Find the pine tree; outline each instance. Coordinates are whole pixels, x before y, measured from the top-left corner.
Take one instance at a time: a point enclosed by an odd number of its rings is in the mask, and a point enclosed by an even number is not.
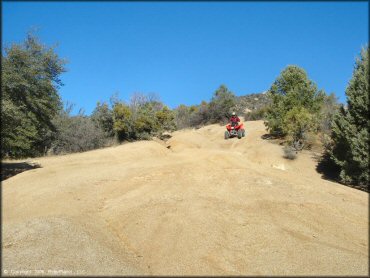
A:
[[[360,56],[356,61],[353,76],[346,90],[348,108],[341,107],[340,111],[335,115],[332,127],[332,145],[328,151],[331,159],[340,169],[339,178],[342,183],[353,185],[358,188],[368,192],[369,174],[369,109],[369,47],[362,49]]]
[[[301,149],[305,142],[305,137],[308,132],[314,131],[318,128],[320,117],[319,113],[324,99],[325,93],[317,89],[316,84],[309,79],[305,71],[298,66],[290,65],[285,68],[273,84],[268,92],[271,103],[267,111],[265,124],[271,134],[284,137],[288,135],[288,139],[292,145],[297,146],[297,149]]]
[[[5,54],[2,58],[2,90],[1,95],[3,103],[1,132],[2,146],[1,156],[18,157],[41,155],[47,147],[46,142],[51,141],[47,137],[50,131],[56,131],[51,121],[61,108],[61,101],[58,92],[59,86],[63,85],[58,77],[65,71],[64,67],[65,61],[60,59],[55,52],[53,48],[48,48],[42,45],[38,40],[36,36],[30,33],[23,44],[14,44],[9,48],[5,48]]]
[[[210,119],[212,123],[218,123],[216,122],[222,123],[228,120],[236,104],[236,98],[235,94],[228,89],[225,85],[221,85],[215,92],[209,104],[209,111]]]

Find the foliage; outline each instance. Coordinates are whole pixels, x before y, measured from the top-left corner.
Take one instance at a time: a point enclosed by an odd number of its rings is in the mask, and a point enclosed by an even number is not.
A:
[[[176,129],[174,112],[170,110],[167,106],[163,105],[155,95],[147,95],[136,93],[131,97],[130,104],[126,104],[123,102],[115,102],[113,109],[113,129],[119,141],[128,140],[149,139],[153,136],[160,136],[163,131],[172,131]]]
[[[164,106],[160,111],[156,112],[155,116],[159,127],[160,132],[161,131],[172,131],[176,130],[176,126],[174,120],[175,119],[174,112],[170,110],[167,106]]]
[[[150,139],[150,136],[154,133],[159,130],[159,124],[156,120],[155,114],[157,112],[155,108],[156,103],[150,102],[145,102],[144,104],[140,105],[138,110],[137,112],[137,116],[133,123],[134,125],[135,131],[134,138],[143,139]]]
[[[95,125],[103,131],[108,137],[112,137],[114,136],[113,123],[113,112],[109,107],[107,103],[102,103],[98,102],[96,107],[92,113],[91,118]]]
[[[122,102],[118,103],[115,103],[114,107],[113,108],[113,129],[119,141],[122,141],[126,139],[130,139],[132,136],[134,128],[131,120],[132,114],[131,110],[130,110],[129,106]]]
[[[3,103],[1,136],[2,140],[2,149],[1,156],[18,157],[33,156],[43,154],[51,140],[46,136],[56,129],[51,121],[61,107],[61,101],[57,90],[62,84],[59,78],[60,74],[65,71],[64,67],[65,61],[60,59],[55,52],[53,48],[48,48],[42,45],[38,40],[36,36],[30,33],[22,44],[12,44],[11,47],[5,49],[5,56],[2,55],[2,99]]]
[[[72,105],[67,105],[66,109],[61,111],[53,120],[53,123],[57,130],[53,135],[53,137],[50,152],[54,154],[61,154],[86,151],[102,147],[106,145],[106,137],[104,133],[100,128],[96,126],[94,122],[91,118],[86,116],[81,113],[75,116],[71,116],[70,113],[72,109]]]
[[[368,191],[369,177],[369,107],[369,46],[365,49],[362,49],[360,56],[356,61],[353,76],[346,90],[348,108],[341,107],[339,111],[334,117],[332,125],[332,145],[327,148],[330,158],[340,169],[339,178],[342,183],[354,185],[363,190]]]
[[[329,95],[325,95],[320,112],[320,126],[319,124],[320,136],[321,142],[324,147],[325,148],[329,146],[331,142],[331,134],[332,124],[334,117],[334,115],[338,112],[339,108],[337,97],[333,93]]]
[[[200,105],[198,106],[194,106],[190,107],[190,113],[191,111],[190,118],[190,125],[194,127],[198,127],[205,124],[209,123],[211,121],[211,117],[210,106],[206,101],[202,101]]]
[[[190,123],[191,107],[187,107],[186,105],[182,104],[172,111],[174,112],[174,121],[177,128],[177,129],[181,129],[185,128],[190,127]]]
[[[227,87],[225,85],[221,85],[215,92],[209,104],[209,108],[210,120],[213,123],[223,123],[228,120],[230,116],[233,109],[235,109],[236,103],[236,98],[233,92],[229,91]]]
[[[268,93],[271,103],[267,111],[265,124],[271,134],[281,136],[287,135],[293,145],[300,146],[305,140],[305,132],[314,131],[318,129],[320,117],[320,111],[322,104],[325,95],[323,91],[319,91],[314,83],[308,79],[306,72],[302,69],[296,66],[289,66],[283,70],[271,87]]]
[[[282,128],[283,132],[288,136],[288,142],[291,142],[296,150],[301,150],[304,148],[306,141],[306,135],[308,131],[313,130],[315,126],[315,122],[313,116],[306,108],[302,107],[294,107],[287,112],[283,120],[283,124]]]

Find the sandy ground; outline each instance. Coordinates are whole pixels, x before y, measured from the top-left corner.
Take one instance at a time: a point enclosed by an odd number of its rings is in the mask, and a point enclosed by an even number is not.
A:
[[[368,193],[323,180],[315,170],[316,163],[309,152],[302,153],[297,160],[291,161],[282,158],[282,147],[260,138],[265,132],[262,121],[246,122],[246,138],[223,140],[224,126],[210,125],[197,130],[176,131],[168,142],[156,141],[138,142],[79,154],[35,159],[43,168],[26,171],[2,182],[2,244],[3,274],[26,274],[118,275],[368,275],[368,230],[369,226]]]

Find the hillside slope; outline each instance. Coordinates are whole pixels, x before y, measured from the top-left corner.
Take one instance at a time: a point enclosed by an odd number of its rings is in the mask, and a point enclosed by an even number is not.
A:
[[[144,141],[78,154],[36,159],[43,167],[19,174],[3,182],[3,270],[40,270],[49,271],[64,270],[69,274],[90,275],[281,275],[368,275],[368,193],[323,180],[315,170],[315,163],[310,153],[302,153],[296,161],[284,160],[280,146],[260,138],[265,132],[262,121],[246,122],[246,138],[223,140],[224,126],[210,125],[197,130],[176,131],[168,142]]]

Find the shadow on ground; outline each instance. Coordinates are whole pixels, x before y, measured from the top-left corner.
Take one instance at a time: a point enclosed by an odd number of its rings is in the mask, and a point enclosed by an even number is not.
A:
[[[263,134],[260,138],[263,140],[268,140],[275,144],[284,145],[286,141],[285,141],[283,137],[271,134]]]
[[[312,157],[317,161],[316,171],[321,174],[321,177],[326,180],[339,183],[344,186],[346,186],[360,190],[367,192],[369,192],[369,190],[368,186],[361,185],[345,184],[341,182],[339,177],[340,171],[340,167],[334,163],[330,158],[329,160],[329,155],[325,152],[322,156],[318,156],[316,155]]]
[[[275,140],[280,138],[276,136],[271,134],[263,134],[261,137],[261,139],[266,140]]]
[[[330,158],[328,153],[324,153],[319,155],[317,154],[313,154],[312,158],[317,162],[316,169],[317,172],[321,174],[321,176],[323,179],[335,182],[339,182],[339,177],[340,169]]]
[[[13,176],[28,170],[39,168],[42,166],[36,163],[20,162],[2,162],[1,165],[1,181],[5,180]]]

